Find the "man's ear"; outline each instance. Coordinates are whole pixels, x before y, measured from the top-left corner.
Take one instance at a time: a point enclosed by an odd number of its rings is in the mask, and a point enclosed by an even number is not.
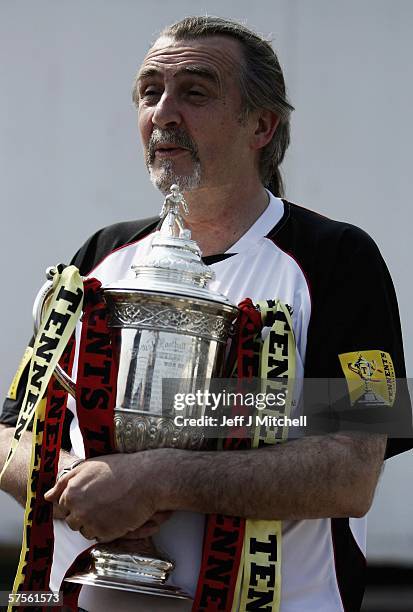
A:
[[[276,130],[279,123],[279,117],[273,112],[269,110],[259,110],[255,117],[254,128],[255,128],[251,138],[251,148],[254,150],[258,150],[266,146],[271,140]]]

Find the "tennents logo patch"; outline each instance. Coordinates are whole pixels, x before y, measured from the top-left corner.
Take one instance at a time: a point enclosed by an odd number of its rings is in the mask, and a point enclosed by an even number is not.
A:
[[[356,402],[393,406],[396,394],[396,381],[393,363],[389,353],[379,350],[363,350],[355,352],[346,353],[338,355],[341,366],[349,388],[350,400],[352,405]]]

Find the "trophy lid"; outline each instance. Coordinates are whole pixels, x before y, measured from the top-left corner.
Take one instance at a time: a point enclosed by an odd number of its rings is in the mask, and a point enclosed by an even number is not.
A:
[[[172,185],[170,192],[166,197],[160,214],[161,220],[161,227],[154,234],[149,253],[137,264],[131,267],[135,274],[135,279],[124,279],[106,286],[104,290],[131,290],[155,293],[164,293],[201,299],[233,306],[226,296],[210,290],[208,286],[209,281],[214,280],[216,274],[201,260],[202,253],[197,243],[191,239],[191,231],[185,227],[181,211],[181,206],[185,215],[189,212],[184,198],[177,185]]]

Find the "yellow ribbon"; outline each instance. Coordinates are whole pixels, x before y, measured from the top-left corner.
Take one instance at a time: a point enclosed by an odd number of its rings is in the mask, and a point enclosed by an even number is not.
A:
[[[232,612],[261,608],[275,612],[279,612],[281,600],[281,558],[282,526],[281,521],[271,520],[253,520],[247,519],[243,549],[234,597]],[[273,320],[273,324],[263,344],[260,356],[260,375],[262,382],[262,389],[266,394],[270,391],[285,394],[285,404],[282,412],[271,407],[266,407],[259,416],[277,417],[290,415],[293,398],[296,357],[296,347],[290,311],[284,303],[278,301],[262,302],[257,304],[261,312],[263,326],[269,320]],[[261,426],[255,428],[252,445],[253,449],[263,445],[280,443],[288,439],[288,426],[281,427],[271,426],[266,428]],[[285,380],[272,380],[272,375]]]
[[[14,434],[6,461],[0,474],[0,481],[15,454],[22,436],[27,429],[45,393],[47,386],[55,368],[74,330],[82,309],[83,299],[83,284],[78,269],[73,266],[69,266],[60,274],[56,273],[53,280],[54,291],[35,339],[30,364],[27,385]]]
[[[32,446],[24,520],[24,526],[20,559],[13,587],[13,594],[17,593],[24,582],[25,576],[23,571],[26,564],[29,551],[28,533],[32,524],[32,510],[36,496],[36,488],[34,484],[40,465],[46,405],[47,400],[44,396],[55,368],[73,332],[82,311],[83,299],[83,283],[77,268],[69,266],[60,274],[56,271],[53,281],[53,292],[41,324],[35,339],[30,362],[28,381],[18,420],[7,459],[0,475],[0,480],[15,455],[23,434],[27,429],[34,416],[32,440]],[[8,607],[8,612],[12,611],[14,607],[12,603]]]

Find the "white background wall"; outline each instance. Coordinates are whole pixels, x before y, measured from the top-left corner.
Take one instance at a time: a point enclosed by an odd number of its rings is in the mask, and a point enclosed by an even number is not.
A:
[[[151,40],[163,26],[186,15],[207,13],[236,18],[272,38],[285,71],[290,97],[294,107],[292,144],[284,166],[288,198],[337,219],[349,221],[366,229],[377,241],[392,273],[400,304],[408,371],[413,376],[411,249],[411,171],[413,84],[411,65],[413,20],[413,3],[408,0],[276,0],[165,1],[111,0],[36,0],[0,0],[0,271],[3,290],[0,305],[2,340],[0,351],[0,392],[4,396],[31,330],[31,305],[48,265],[68,260],[81,243],[97,228],[119,220],[145,216],[160,210],[161,198],[148,181],[141,156],[130,93],[132,78]],[[413,496],[410,481],[413,464],[411,452],[388,463],[371,516],[369,546],[373,557],[413,560]],[[20,517],[1,493],[2,538],[15,538]]]

